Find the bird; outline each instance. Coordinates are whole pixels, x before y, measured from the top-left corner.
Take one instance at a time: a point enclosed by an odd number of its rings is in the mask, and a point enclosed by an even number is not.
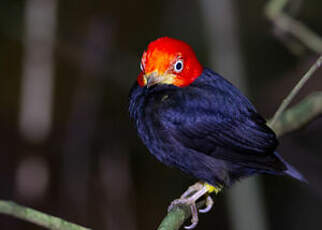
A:
[[[149,43],[141,58],[140,67],[140,72],[130,91],[129,98],[129,113],[139,136],[151,154],[167,166],[177,168],[197,179],[197,183],[189,187],[180,198],[172,202],[168,210],[170,210],[177,205],[184,204],[190,206],[192,215],[191,225],[184,227],[192,230],[197,224],[199,219],[196,201],[201,197],[206,197],[205,207],[198,212],[208,212],[212,207],[214,203],[210,195],[212,193],[216,194],[243,178],[257,174],[287,175],[305,183],[305,177],[275,151],[279,143],[273,130],[266,124],[266,120],[260,115],[252,104],[233,84],[217,73],[208,68],[201,65],[194,51],[186,42],[171,37],[161,37]]]

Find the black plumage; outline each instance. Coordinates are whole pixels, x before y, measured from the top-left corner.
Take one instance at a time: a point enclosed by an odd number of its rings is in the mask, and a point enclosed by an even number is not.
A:
[[[186,87],[179,87],[168,84],[156,84],[151,87],[141,86],[135,83],[130,93],[129,100],[130,104],[129,109],[131,117],[134,121],[139,135],[143,142],[154,156],[166,165],[178,168],[186,173],[210,184],[229,186],[238,179],[257,173],[264,173],[280,175],[285,174],[300,180],[304,180],[303,176],[278,155],[276,150],[278,143],[275,133],[266,125],[265,120],[260,116],[247,98],[236,88],[230,83],[219,75],[204,67],[202,74]]]

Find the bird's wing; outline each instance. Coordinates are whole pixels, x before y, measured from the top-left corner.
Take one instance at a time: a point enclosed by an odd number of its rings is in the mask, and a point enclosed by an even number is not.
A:
[[[242,155],[264,156],[273,153],[277,145],[277,141],[273,132],[264,123],[259,123],[241,114],[239,118],[232,119],[228,114],[205,114],[201,111],[197,110],[190,114],[188,119],[183,118],[180,123],[177,123],[176,129],[172,131],[176,139],[186,146],[202,152],[210,154],[219,147],[224,148],[238,154],[238,157],[234,156],[230,156],[234,159],[243,158]],[[231,158],[228,156],[219,156],[220,152],[214,152],[219,158]]]
[[[276,137],[272,130],[265,124],[265,120],[257,113],[248,100],[235,89],[226,89],[222,87],[215,90],[212,89],[208,90],[197,88],[190,91],[186,90],[175,96],[176,103],[169,107],[160,114],[162,121],[168,132],[178,143],[183,145],[188,148],[198,151],[216,158],[240,163],[251,162],[257,163],[270,164],[268,161],[275,161],[273,154],[278,144]],[[225,87],[234,87],[229,84]]]

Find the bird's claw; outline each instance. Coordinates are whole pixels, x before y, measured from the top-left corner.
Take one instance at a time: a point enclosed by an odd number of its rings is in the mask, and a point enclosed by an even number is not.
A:
[[[181,196],[180,198],[183,199],[191,196],[198,191],[201,190],[204,185],[202,183],[198,182],[194,184],[195,185],[189,186],[189,187]]]
[[[214,203],[213,198],[212,200],[211,196],[208,195],[206,199],[206,207],[202,209],[199,209],[200,214],[201,213],[205,213],[209,212],[212,208]]]
[[[191,214],[192,216],[191,221],[191,225],[188,226],[184,226],[185,229],[192,229],[196,227],[199,221],[197,207],[196,208],[196,203],[192,203],[190,207],[191,209]]]
[[[191,186],[184,192],[180,198],[181,199],[174,200],[170,205],[168,209],[169,213],[174,207],[179,206],[185,205],[191,208],[191,217],[192,215],[191,222],[192,224],[183,228],[188,229],[192,229],[196,227],[198,223],[199,220],[198,215],[198,210],[196,205],[196,201],[201,197],[205,195],[207,195],[206,203],[206,207],[202,209],[198,209],[200,213],[205,213],[210,211],[214,204],[213,200],[209,195],[210,192],[217,191],[213,189],[215,188],[207,184],[205,184],[197,183],[192,186]]]
[[[192,229],[196,227],[198,223],[199,219],[198,216],[198,212],[195,201],[184,198],[179,198],[181,199],[177,199],[171,202],[170,206],[168,208],[168,212],[169,212],[174,208],[178,206],[182,206],[185,205],[190,207],[191,213],[192,219],[191,217],[191,222],[192,224],[188,226],[184,226],[185,229]]]
[[[181,198],[179,199],[173,200],[169,206],[168,208],[168,212],[169,212],[173,209],[178,206],[187,205],[188,203],[187,199]]]

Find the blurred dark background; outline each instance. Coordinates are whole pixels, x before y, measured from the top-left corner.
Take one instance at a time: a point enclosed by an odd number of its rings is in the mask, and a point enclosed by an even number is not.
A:
[[[167,0],[74,1],[50,0],[0,0],[0,11],[0,199],[14,200],[19,203],[94,229],[155,229],[165,214],[170,201],[178,197],[194,180],[175,170],[162,165],[150,155],[138,138],[127,112],[127,98],[129,90],[139,72],[139,64],[142,52],[150,41],[165,35],[181,39],[189,43],[195,50],[201,62],[227,77],[242,89],[266,118],[271,118],[281,101],[319,55],[304,48],[294,52],[284,44],[263,12],[266,0],[221,1]],[[322,119],[317,119],[306,128],[281,138],[279,152],[302,172],[311,183],[306,185],[285,177],[261,176],[252,181],[249,191],[225,192],[216,199],[215,208],[209,214],[201,215],[197,229],[276,229],[322,229]],[[322,0],[301,1],[296,0],[290,13],[317,33],[322,35]],[[36,226],[1,214],[0,219],[0,229],[43,229]],[[296,99],[295,103],[313,91],[322,90],[321,69],[305,86]],[[239,217],[241,212],[247,218]]]

